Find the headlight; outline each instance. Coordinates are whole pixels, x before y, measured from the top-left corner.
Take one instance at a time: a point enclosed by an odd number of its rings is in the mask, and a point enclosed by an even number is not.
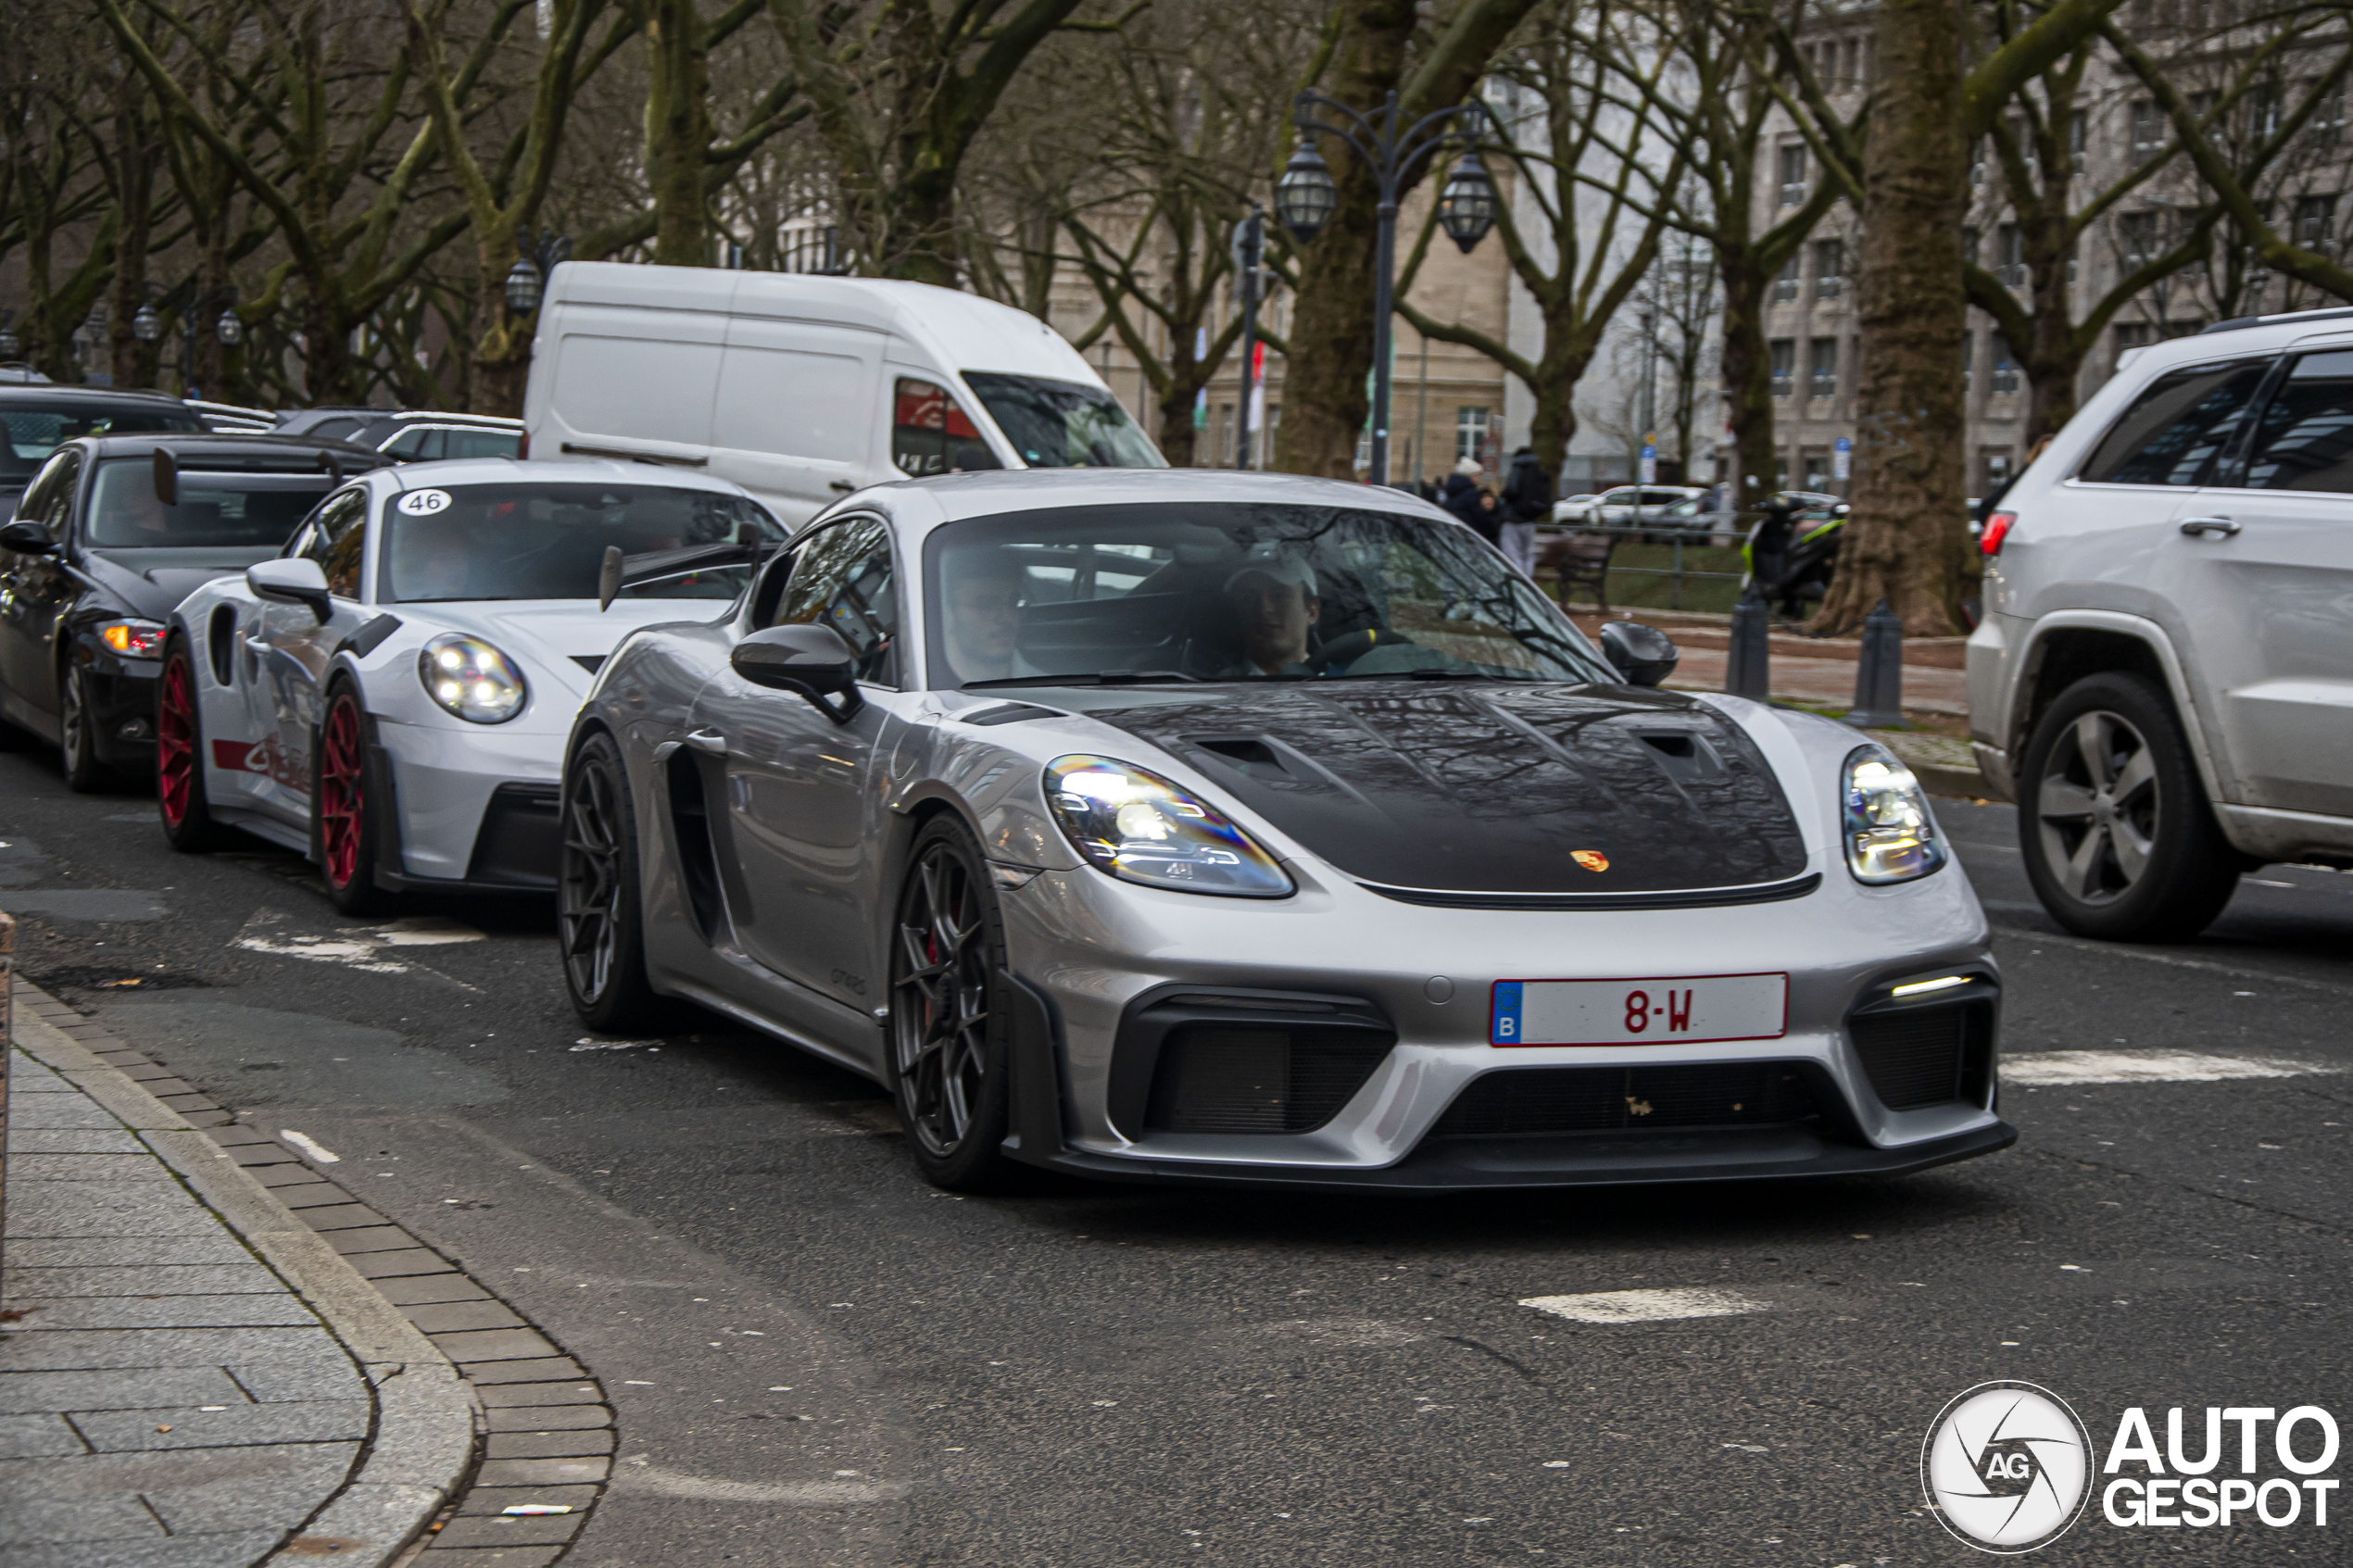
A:
[[[445,633],[434,637],[419,654],[419,676],[428,694],[441,707],[463,720],[480,723],[497,723],[512,718],[522,707],[527,692],[522,677],[506,657],[484,640],[461,634]]]
[[[1842,782],[1842,835],[1849,869],[1857,880],[1867,884],[1894,884],[1922,877],[1941,868],[1946,859],[1922,793],[1908,768],[1884,746],[1875,743],[1856,747],[1844,760]]]
[[[1105,758],[1076,754],[1057,759],[1045,770],[1046,797],[1056,821],[1079,851],[1099,868],[1122,880],[1179,891],[1254,897],[1282,897],[1296,890],[1287,873],[1248,836],[1220,814],[1155,774]]]
[[[114,652],[132,657],[160,658],[167,632],[163,625],[143,620],[123,620],[105,623],[98,629],[101,641]]]

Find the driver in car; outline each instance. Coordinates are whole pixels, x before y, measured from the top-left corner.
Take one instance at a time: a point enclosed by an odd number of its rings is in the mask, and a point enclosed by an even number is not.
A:
[[[475,596],[475,535],[481,523],[471,508],[452,507],[438,513],[398,517],[393,535],[392,576],[399,599],[413,601],[462,600]]]
[[[1020,601],[1026,573],[1019,558],[992,551],[959,563],[945,585],[944,629],[948,660],[961,682],[1023,677],[1042,672],[1019,655]]]
[[[1230,574],[1224,584],[1224,596],[1235,615],[1244,654],[1240,662],[1218,673],[1222,679],[1317,674],[1308,665],[1311,628],[1321,617],[1321,605],[1315,571],[1304,558],[1276,546],[1253,545],[1242,566]]]

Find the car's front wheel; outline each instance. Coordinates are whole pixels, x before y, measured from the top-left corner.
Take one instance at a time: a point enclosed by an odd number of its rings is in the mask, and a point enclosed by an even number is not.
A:
[[[210,812],[206,784],[201,720],[197,686],[186,636],[175,635],[168,646],[157,692],[157,792],[160,819],[168,841],[176,851],[197,852],[213,847],[222,834]]]
[[[98,758],[95,721],[86,674],[80,667],[69,662],[59,684],[60,712],[60,745],[63,776],[69,789],[79,793],[92,793],[107,788],[113,775]]]
[[[2060,923],[2085,935],[2114,940],[2165,941],[2188,939],[2212,922],[2233,893],[2243,862],[2219,830],[2178,719],[2165,693],[2145,676],[2109,671],[2086,678],[2068,688],[2036,722],[2019,775],[2019,821],[2024,866],[2040,900]]]
[[[916,837],[892,928],[889,1011],[890,1066],[899,1112],[923,1174],[937,1186],[961,1191],[988,1190],[1006,1182],[1011,1164],[1001,1150],[1009,1126],[1009,1011],[1001,919],[985,861],[970,832],[956,819],[942,816],[928,823]]]
[[[366,721],[356,687],[342,683],[330,689],[325,714],[313,745],[313,852],[332,902],[345,914],[372,914],[387,907],[392,898],[374,881],[382,813],[367,784],[365,762]]]
[[[626,771],[614,740],[598,733],[583,743],[567,770],[561,808],[562,839],[559,866],[559,916],[566,989],[575,1011],[589,1027],[605,1032],[627,1032],[650,1015],[656,999],[645,974],[637,840]]]

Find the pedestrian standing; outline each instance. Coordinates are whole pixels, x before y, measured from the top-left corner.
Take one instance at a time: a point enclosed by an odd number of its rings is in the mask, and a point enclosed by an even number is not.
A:
[[[1481,470],[1476,459],[1466,458],[1460,460],[1444,481],[1438,501],[1439,505],[1458,520],[1475,528],[1479,527],[1478,477]]]
[[[1554,501],[1554,486],[1529,445],[1523,445],[1516,452],[1509,466],[1502,496],[1504,515],[1499,542],[1503,553],[1522,574],[1533,579],[1536,561],[1536,524],[1550,518]]]

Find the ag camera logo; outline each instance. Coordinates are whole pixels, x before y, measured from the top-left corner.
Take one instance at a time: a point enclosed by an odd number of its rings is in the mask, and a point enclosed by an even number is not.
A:
[[[2088,1499],[2091,1464],[2089,1434],[2072,1410],[2060,1398],[2035,1385],[2000,1380],[1973,1386],[1948,1403],[1931,1425],[1921,1456],[1922,1490],[1942,1524],[1967,1545],[1995,1554],[2024,1554],[2055,1541],[2078,1520]]]

